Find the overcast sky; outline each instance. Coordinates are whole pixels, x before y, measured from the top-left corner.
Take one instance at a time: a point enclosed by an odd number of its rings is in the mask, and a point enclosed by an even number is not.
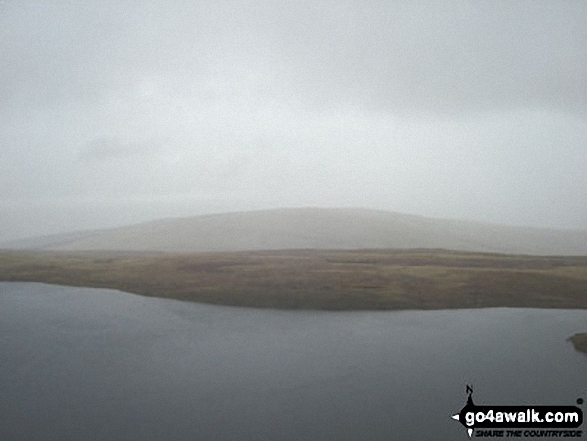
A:
[[[587,229],[587,0],[411,0],[181,1],[139,0],[54,1],[0,0],[0,240],[79,229],[106,227],[159,218],[225,211],[304,206],[358,206],[438,217],[460,218],[511,224]]]

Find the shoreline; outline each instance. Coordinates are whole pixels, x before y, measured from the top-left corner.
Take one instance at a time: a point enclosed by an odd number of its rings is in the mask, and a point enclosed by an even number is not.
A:
[[[414,250],[296,250],[187,254],[166,253],[98,252],[0,251],[0,281],[27,281],[75,286],[114,289],[140,295],[222,305],[262,308],[347,311],[354,310],[421,310],[508,307],[587,309],[587,257],[507,255],[418,249]]]
[[[587,333],[576,333],[568,338],[567,340],[571,342],[573,344],[574,348],[577,352],[581,352],[587,354]]]

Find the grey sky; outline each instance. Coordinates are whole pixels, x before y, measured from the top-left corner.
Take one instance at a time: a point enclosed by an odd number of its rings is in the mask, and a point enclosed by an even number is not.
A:
[[[324,1],[56,1],[3,0],[0,4],[0,240],[77,229],[111,226],[168,216],[291,206],[360,206],[426,215],[526,225],[587,228],[587,4],[584,0]]]

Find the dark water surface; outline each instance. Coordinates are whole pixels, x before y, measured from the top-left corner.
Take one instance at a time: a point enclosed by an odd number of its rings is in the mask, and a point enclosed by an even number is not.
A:
[[[545,404],[574,405],[578,397],[587,398],[587,356],[576,352],[565,339],[574,332],[587,330],[587,310],[488,309],[480,310],[382,312],[294,312],[213,306],[142,297],[116,291],[22,283],[0,283],[0,440],[420,440],[468,440],[462,425],[448,418],[465,404],[465,382],[474,384],[476,404]]]

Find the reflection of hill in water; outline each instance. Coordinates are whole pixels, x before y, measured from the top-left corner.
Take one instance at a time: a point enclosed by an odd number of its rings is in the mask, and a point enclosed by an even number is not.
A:
[[[163,220],[120,228],[68,235],[61,235],[14,243],[11,247],[71,250],[115,250],[196,252],[294,249],[436,248],[471,251],[547,255],[587,255],[587,231],[560,230],[516,227],[465,221],[436,219],[382,211],[362,209],[336,209],[302,208],[219,214]]]

